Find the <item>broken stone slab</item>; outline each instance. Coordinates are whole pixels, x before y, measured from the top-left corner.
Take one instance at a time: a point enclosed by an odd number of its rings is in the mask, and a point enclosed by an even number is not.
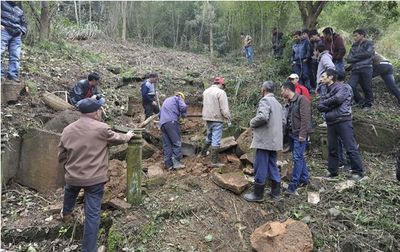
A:
[[[255,156],[254,152],[248,152],[250,153],[246,153],[240,156],[240,160],[241,160],[246,163],[248,163],[252,165],[254,164],[254,160]]]
[[[235,193],[236,194],[240,194],[248,187],[249,183],[245,178],[245,177],[242,171],[226,173],[222,174],[215,170],[213,170],[211,174],[211,178],[214,183],[223,188],[231,191]]]
[[[249,166],[247,166],[243,169],[243,173],[247,175],[253,176],[254,175],[254,171],[253,167]]]
[[[128,147],[128,144],[124,144],[120,145],[112,146],[110,148],[110,159],[117,159],[123,161],[126,159],[126,155]],[[147,159],[152,157],[158,150],[156,147],[150,144],[146,141],[142,139],[142,159]]]
[[[121,199],[115,198],[112,199],[105,203],[107,205],[114,209],[121,210],[125,211],[131,207],[131,205],[125,201]]]
[[[184,156],[191,157],[196,155],[196,152],[198,148],[198,146],[189,142],[185,141],[181,141],[182,145],[181,148],[183,157]]]
[[[251,151],[250,144],[251,146],[252,136],[252,129],[250,128],[248,128],[238,137],[237,142],[237,151],[239,155],[237,156],[240,156],[246,153],[250,153]]]
[[[63,202],[59,201],[61,202],[58,202],[54,204],[47,207],[46,206],[46,211],[51,214],[58,214],[60,213],[62,208],[63,208]]]
[[[234,147],[237,146],[237,142],[236,142],[234,137],[232,136],[224,138],[221,140],[220,149],[219,147],[219,152],[222,152],[229,149]]]
[[[259,227],[252,233],[250,237],[251,245],[254,250],[258,252],[280,251],[295,252],[311,252],[313,249],[313,244],[312,235],[310,230],[306,224],[300,221],[296,221],[291,219],[289,219],[284,222],[274,221],[269,222]]]
[[[19,137],[11,137],[5,144],[4,142],[4,147],[3,149],[3,144],[2,142],[1,161],[1,181],[4,185],[8,183],[10,179],[14,178],[16,175],[19,167],[20,155],[20,150],[22,141],[21,137],[17,136]]]
[[[56,114],[56,116],[46,123],[43,128],[46,130],[51,131],[58,133],[62,133],[63,129],[70,124],[74,122],[80,118],[81,114],[80,112],[73,110],[66,110],[60,112]]]
[[[164,176],[167,174],[166,170],[164,169],[162,164],[153,164],[148,167],[147,174],[149,178],[155,177]]]

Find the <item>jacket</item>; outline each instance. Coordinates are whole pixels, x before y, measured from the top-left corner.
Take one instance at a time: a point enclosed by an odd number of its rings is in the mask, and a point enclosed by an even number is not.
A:
[[[295,93],[305,96],[310,103],[312,100],[312,98],[308,90],[305,86],[300,84],[300,83],[297,82],[295,85]]]
[[[326,50],[322,52],[319,57],[319,61],[317,71],[317,84],[319,84],[322,73],[329,69],[335,69],[335,66],[332,60],[332,57],[328,50]]]
[[[72,104],[76,106],[77,103],[81,100],[85,98],[90,98],[91,96],[99,94],[99,90],[98,90],[97,86],[92,86],[90,85],[88,80],[87,79],[85,80],[81,80],[79,81],[71,88],[70,93],[70,100]]]
[[[251,148],[258,149],[268,150],[273,151],[277,151],[282,150],[283,146],[283,133],[282,129],[283,115],[282,108],[281,104],[277,101],[273,94],[268,94],[259,101],[257,112],[255,117],[251,119],[250,124],[251,129],[252,127],[253,136],[251,146]]]
[[[321,97],[319,101],[317,106],[318,110],[325,113],[325,118],[328,125],[332,125],[340,122],[347,121],[352,119],[352,98],[353,94],[351,86],[345,83],[335,83],[328,87],[329,90],[327,94]]]
[[[202,117],[204,121],[210,121],[223,122],[225,118],[225,120],[230,121],[231,116],[230,115],[228,100],[227,96],[225,91],[221,89],[216,85],[212,85],[203,92],[203,102]]]
[[[377,65],[382,64],[380,63],[386,64],[390,64],[390,61],[383,56],[379,54],[376,51],[372,59],[374,68]]]
[[[347,61],[348,63],[352,64],[352,70],[355,70],[367,67],[372,67],[372,59],[375,53],[374,46],[373,42],[370,40],[366,40],[366,39],[358,43],[353,43],[353,44],[350,50]]]
[[[151,104],[155,99],[156,93],[154,84],[152,83],[147,79],[143,84],[142,83],[141,90],[142,100],[143,104]]]
[[[287,122],[287,126],[290,130],[290,132],[293,136],[297,136],[301,137],[306,138],[308,134],[312,132],[311,121],[311,105],[309,101],[303,96],[298,94],[294,94],[296,95],[289,101],[288,108]]]
[[[186,109],[187,107],[183,99],[179,96],[174,96],[167,98],[163,103],[160,112],[160,120],[159,125],[161,126],[166,123],[169,122],[174,121],[178,121],[179,117],[183,117],[182,118],[186,117]]]
[[[311,56],[311,50],[310,43],[308,39],[301,39],[301,40],[295,43],[292,48],[292,58],[291,56],[292,61],[296,61],[297,62],[301,61],[305,59],[309,59]]]
[[[1,25],[4,26],[8,33],[14,37],[20,36],[21,35],[25,35],[27,32],[27,24],[25,16],[23,10],[16,5],[15,4],[11,4],[7,1],[1,1]]]
[[[331,40],[329,40],[325,38],[324,39],[323,41],[325,46],[325,49],[329,51],[332,56],[332,60],[335,61],[342,60],[344,57],[346,53],[346,50],[343,38],[338,34],[334,33]]]
[[[123,144],[130,140],[128,136],[124,134],[120,134],[112,131],[108,125],[82,114],[81,118],[66,127],[62,133],[59,145],[59,151],[58,158],[61,165],[65,170],[65,179],[67,184],[74,186],[89,186],[107,182],[109,178],[107,174],[109,153],[108,145],[113,144]]]

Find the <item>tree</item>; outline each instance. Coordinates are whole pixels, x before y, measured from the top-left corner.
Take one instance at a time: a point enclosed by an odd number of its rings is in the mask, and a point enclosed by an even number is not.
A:
[[[121,37],[123,41],[126,41],[127,25],[127,1],[121,1],[121,5],[122,19],[122,35]]]
[[[51,7],[48,1],[43,1],[39,2],[40,4],[40,16],[39,14],[36,7],[34,2],[30,1],[29,3],[32,13],[36,19],[36,24],[39,30],[39,38],[40,40],[49,39],[50,37],[50,33],[51,21],[57,9],[58,5],[58,3],[54,3]]]
[[[297,1],[301,15],[304,27],[310,29],[315,29],[315,28],[317,24],[317,20],[327,2],[325,1]]]

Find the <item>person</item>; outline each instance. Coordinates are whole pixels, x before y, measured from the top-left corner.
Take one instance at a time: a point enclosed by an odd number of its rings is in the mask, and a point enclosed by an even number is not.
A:
[[[246,57],[248,61],[248,64],[252,64],[253,62],[254,54],[252,42],[252,37],[249,35],[244,35],[244,33],[241,33],[241,37],[243,42],[243,47]]]
[[[294,38],[295,42],[292,48],[292,54],[291,58],[292,62],[292,68],[293,72],[297,74],[300,78],[300,83],[304,85],[308,90],[311,90],[309,75],[310,75],[309,67],[308,63],[311,56],[310,47],[310,43],[305,34],[300,31],[296,31],[294,34]]]
[[[325,47],[325,49],[329,51],[332,56],[332,59],[334,64],[337,71],[344,72],[344,57],[346,53],[346,51],[345,44],[343,39],[339,34],[335,33],[332,27],[327,27],[322,31],[323,35],[323,40]]]
[[[328,86],[329,91],[325,96],[321,96],[317,106],[318,110],[326,113],[326,117],[328,138],[328,148],[329,152],[328,161],[328,169],[329,173],[328,178],[332,178],[338,176],[339,163],[338,150],[338,136],[341,139],[350,159],[352,174],[352,179],[358,181],[363,177],[363,166],[358,148],[354,136],[352,121],[352,109],[351,105],[352,101],[352,90],[350,86],[344,83],[340,84],[336,82],[337,74],[335,70],[329,69],[321,75],[321,81]]]
[[[316,54],[316,48],[319,43],[323,43],[321,42],[321,38],[317,30],[313,29],[315,30],[311,30],[309,34],[310,36],[310,45],[311,49],[310,50],[312,55],[311,59],[310,68],[311,75],[310,73],[310,84],[312,88],[312,90],[315,90],[317,88],[317,84],[318,84],[316,80],[318,65],[318,57]]]
[[[396,84],[393,72],[393,67],[389,60],[388,60],[381,55],[375,52],[375,53],[372,60],[373,60],[373,72],[372,77],[376,77],[376,76],[380,75],[382,79],[383,79],[386,86],[389,90],[395,97],[397,100],[399,106],[400,104],[400,89]]]
[[[321,80],[322,73],[326,71],[328,69],[335,69],[335,65],[333,62],[333,58],[329,51],[330,50],[326,50],[325,45],[321,43],[317,45],[316,50],[316,55],[318,59],[318,65],[316,79],[318,85],[318,87]],[[327,92],[322,92],[325,93]]]
[[[72,105],[77,106],[78,102],[86,98],[94,97],[99,94],[99,90],[98,87],[100,79],[99,73],[93,72],[88,75],[87,79],[84,79],[77,82],[71,89],[69,95],[69,101]]]
[[[299,77],[297,74],[293,73],[287,79],[295,85],[295,93],[305,96],[310,103],[312,100],[312,98],[307,88],[301,84],[299,82]]]
[[[108,146],[112,144],[122,144],[127,142],[135,135],[132,131],[122,134],[117,133],[111,130],[109,126],[101,121],[101,111],[99,110],[105,102],[104,98],[84,98],[78,105],[78,109],[81,113],[81,117],[76,121],[67,126],[62,133],[59,145],[58,161],[65,171],[65,182],[63,207],[61,213],[62,221],[67,222],[73,220],[73,211],[77,197],[81,189],[84,189],[85,215],[84,231],[83,238],[82,251],[87,252],[97,251],[97,238],[100,222],[100,217],[101,203],[104,191],[104,186],[108,179],[107,171],[108,167],[108,157],[109,155]]]
[[[9,79],[16,82],[20,82],[19,76],[20,60],[20,56],[22,44],[22,36],[26,35],[27,31],[27,22],[23,10],[18,6],[16,1],[1,1],[1,57],[7,48],[9,51],[9,62],[8,67],[7,76],[5,76],[5,72],[3,69],[3,62],[1,64],[1,79],[3,80],[7,77]],[[1,60],[3,61],[3,56]]]
[[[159,106],[156,100],[157,93],[155,85],[158,81],[158,74],[156,73],[149,73],[149,78],[144,81],[141,86],[142,104],[144,109],[145,115],[145,119],[146,119],[154,114],[156,114],[160,112]]]
[[[169,97],[163,102],[160,113],[160,121],[159,123],[161,131],[162,143],[163,143],[164,163],[168,170],[175,170],[180,169],[185,167],[181,162],[182,155],[181,144],[181,138],[179,120],[181,118],[186,118],[186,103],[184,102],[185,96],[182,92],[177,92],[177,94],[173,96]]]
[[[311,134],[311,106],[309,101],[303,96],[295,93],[295,86],[292,82],[286,81],[282,86],[282,96],[289,101],[286,122],[286,126],[289,131],[289,133],[294,164],[291,180],[285,194],[290,195],[295,195],[298,186],[306,186],[309,182],[309,174],[305,158],[305,151],[307,143],[307,137],[310,132]]]
[[[374,45],[372,41],[365,38],[366,34],[365,30],[361,29],[358,29],[353,32],[354,38],[354,42],[350,50],[347,60],[348,63],[351,64],[351,74],[350,78],[349,83],[353,90],[354,98],[355,102],[361,105],[364,111],[369,111],[371,108],[373,103],[372,82],[372,59],[375,53],[374,49]],[[356,89],[359,82],[364,93],[364,102]]]
[[[207,135],[203,146],[201,152],[201,156],[205,157],[210,146],[211,146],[211,162],[213,167],[223,166],[219,161],[218,153],[223,132],[223,124],[225,119],[228,123],[228,126],[231,127],[231,117],[229,109],[228,99],[225,90],[225,82],[223,77],[215,77],[212,85],[203,92],[203,100],[202,119],[206,122],[207,128]]]
[[[282,58],[284,46],[283,41],[283,33],[279,31],[277,27],[274,27],[272,31],[272,42],[273,54],[275,58]]]
[[[274,83],[271,81],[267,81],[262,84],[262,89],[261,91],[262,97],[259,103],[256,116],[251,119],[250,123],[253,133],[251,148],[256,149],[254,168],[255,179],[254,184],[254,191],[246,194],[244,194],[244,199],[251,202],[255,201],[259,202],[263,201],[264,191],[267,179],[271,178],[271,189],[270,196],[275,200],[279,198],[280,192],[280,185],[281,179],[279,170],[277,164],[277,151],[282,150],[283,144],[283,133],[282,128],[283,116],[282,107],[273,94],[275,87]]]

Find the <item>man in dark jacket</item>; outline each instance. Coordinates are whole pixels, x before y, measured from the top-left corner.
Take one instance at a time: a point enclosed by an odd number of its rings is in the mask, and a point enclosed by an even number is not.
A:
[[[283,43],[283,33],[279,31],[277,27],[274,27],[272,31],[272,43],[273,53],[275,58],[282,58],[283,52],[283,50],[285,46]]]
[[[352,118],[352,111],[351,107],[352,99],[352,92],[351,87],[347,84],[340,84],[336,82],[337,74],[336,70],[328,69],[321,77],[321,81],[328,86],[329,91],[325,96],[321,96],[317,106],[318,110],[325,113],[328,130],[328,145],[329,153],[328,162],[329,178],[338,176],[339,161],[338,152],[338,136],[342,141],[350,159],[352,172],[352,179],[358,181],[363,177],[363,165],[361,160],[361,156],[358,150],[353,131]]]
[[[358,29],[353,32],[354,38],[354,42],[350,50],[348,57],[347,62],[351,64],[351,68],[352,70],[350,78],[349,83],[353,90],[354,96],[355,101],[361,105],[365,111],[369,111],[372,106],[373,101],[372,84],[372,75],[373,71],[372,66],[372,59],[375,53],[374,48],[373,42],[365,38],[366,32],[362,29]],[[356,95],[358,94],[356,89],[359,82],[364,93],[364,100],[362,103],[361,97]]]
[[[317,46],[319,43],[323,43],[321,42],[321,38],[317,30],[313,29],[315,30],[311,30],[309,34],[310,39],[311,55],[310,69],[311,73],[310,76],[311,78],[310,83],[313,90],[315,90],[317,88],[317,84],[316,80],[318,65],[318,57],[316,53]]]
[[[7,78],[14,81],[19,82],[19,77],[20,55],[22,43],[21,37],[26,34],[27,30],[27,25],[23,10],[19,7],[17,5],[16,1],[1,1],[1,56],[8,47],[9,53],[9,63],[7,75]],[[5,73],[1,65],[1,79],[5,78]],[[0,60],[3,61],[3,58]]]
[[[159,104],[157,103],[156,98],[157,94],[155,85],[158,81],[158,74],[156,73],[149,73],[149,78],[144,81],[141,87],[142,103],[144,110],[146,119],[154,114],[156,114],[160,112]]]
[[[98,86],[100,78],[100,76],[96,73],[94,72],[89,74],[87,79],[86,80],[84,79],[79,81],[71,88],[69,96],[69,100],[72,105],[77,106],[78,102],[82,100],[82,99],[89,98],[93,97],[99,94]]]
[[[285,194],[291,195],[295,194],[298,186],[307,185],[309,182],[309,175],[304,153],[306,148],[307,143],[306,139],[311,130],[311,103],[303,96],[295,93],[295,85],[289,81],[286,81],[282,87],[282,96],[289,101],[289,105],[286,122],[287,122],[286,126],[288,129],[291,142],[291,148],[293,155],[294,166],[291,180]]]
[[[346,52],[344,41],[342,37],[338,34],[333,32],[333,28],[329,27],[327,27],[322,31],[323,35],[323,40],[325,47],[325,49],[329,51],[332,56],[333,63],[335,64],[335,68],[337,71],[344,72],[344,59],[343,59]]]
[[[307,87],[308,90],[311,90],[310,81],[309,75],[310,75],[309,65],[308,63],[311,57],[310,43],[307,37],[303,35],[301,31],[296,31],[294,34],[294,38],[295,42],[292,48],[292,58],[291,56],[292,64],[292,68],[293,72],[300,76],[300,83]]]
[[[385,58],[381,55],[375,52],[375,54],[373,58],[373,77],[380,75],[389,91],[395,96],[398,102],[398,105],[400,105],[400,88],[396,84],[395,78],[393,72],[393,65]]]

